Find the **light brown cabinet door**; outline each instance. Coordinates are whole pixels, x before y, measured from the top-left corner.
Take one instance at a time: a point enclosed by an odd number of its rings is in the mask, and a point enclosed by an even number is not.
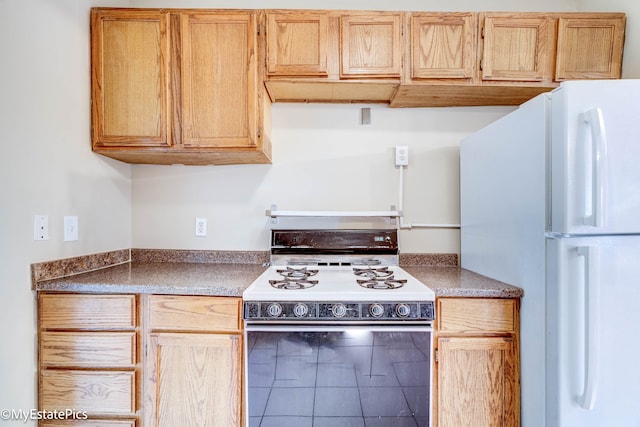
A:
[[[148,354],[146,360],[150,376],[146,385],[145,414],[147,425],[158,427],[173,427],[177,426],[190,427],[241,427],[241,356],[242,340],[241,335],[168,333],[154,333],[150,335]]]
[[[182,144],[186,147],[239,147],[256,148],[257,118],[256,109],[258,92],[257,81],[257,33],[256,14],[250,12],[226,13],[218,11],[214,13],[186,13],[181,15],[181,47],[182,115]]]
[[[516,15],[495,15],[487,14],[484,19],[483,36],[484,44],[482,62],[482,79],[486,81],[515,81],[536,82],[551,81],[551,75],[552,59],[555,53],[553,19],[540,15],[531,16],[526,14]]]
[[[477,44],[476,37],[477,15],[472,13],[412,13],[410,20],[410,41],[411,79],[449,79],[467,79],[473,77],[475,66]]]
[[[380,77],[387,78],[399,78],[401,70],[401,13],[385,13],[381,12],[376,14],[357,14],[341,16],[340,23],[341,62],[340,77],[345,78]]]
[[[438,427],[479,426],[477,427],[516,427],[518,418],[516,413],[519,409],[519,387],[516,374],[518,361],[514,338],[490,337],[438,338],[438,350],[439,360],[437,373],[438,379],[437,400],[438,416]]]
[[[570,79],[613,79],[621,77],[622,55],[624,39],[625,16],[620,16],[616,18],[560,18],[558,25],[558,39],[555,80],[560,81]]]
[[[168,15],[159,11],[116,11],[102,10],[92,14],[92,130],[92,142],[94,147],[121,146],[167,146],[172,144],[169,139],[168,40]]]
[[[276,13],[268,13],[266,18],[267,24],[266,42],[267,56],[267,75],[272,76],[327,76],[328,72],[327,62],[328,48],[328,17],[326,13],[318,12],[292,11],[284,11]]]

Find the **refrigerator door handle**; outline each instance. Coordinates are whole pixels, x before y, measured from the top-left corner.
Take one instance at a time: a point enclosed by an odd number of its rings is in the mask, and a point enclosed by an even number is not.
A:
[[[607,165],[608,161],[607,156],[607,141],[603,115],[600,108],[594,108],[587,111],[582,114],[584,121],[591,130],[591,140],[592,160],[591,165],[585,165],[592,170],[591,195],[591,214],[586,214],[584,220],[585,224],[600,228],[605,227],[607,222],[606,211],[606,200],[607,178],[608,174]]]
[[[598,386],[599,366],[599,339],[598,326],[599,316],[598,304],[599,282],[599,250],[597,246],[582,246],[577,248],[578,255],[584,257],[585,279],[585,347],[584,351],[585,359],[584,386],[583,392],[577,399],[579,405],[585,409],[589,410],[593,409]]]

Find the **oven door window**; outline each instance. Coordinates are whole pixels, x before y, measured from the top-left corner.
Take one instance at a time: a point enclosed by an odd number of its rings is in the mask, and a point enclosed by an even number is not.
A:
[[[246,392],[249,427],[316,427],[320,426],[363,427],[409,427],[429,427],[431,379],[431,328],[334,328],[326,327],[322,329],[298,327],[290,330],[272,326],[266,329],[254,330],[247,326]]]

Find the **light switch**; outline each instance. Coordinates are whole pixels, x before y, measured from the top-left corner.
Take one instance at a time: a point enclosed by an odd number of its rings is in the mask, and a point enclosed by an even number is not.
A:
[[[78,216],[64,216],[64,241],[78,241]]]

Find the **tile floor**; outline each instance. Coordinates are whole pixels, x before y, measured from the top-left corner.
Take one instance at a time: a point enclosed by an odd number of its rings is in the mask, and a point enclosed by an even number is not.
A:
[[[248,332],[248,365],[249,427],[429,427],[430,336],[428,332],[365,332],[353,333],[342,331],[338,332]]]

